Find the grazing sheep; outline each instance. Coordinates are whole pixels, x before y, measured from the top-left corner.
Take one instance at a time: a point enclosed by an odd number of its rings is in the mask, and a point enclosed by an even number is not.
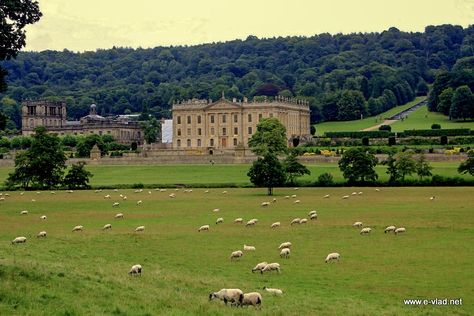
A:
[[[21,191],[20,196],[23,196],[24,194],[24,192],[22,192]]]
[[[198,232],[203,231],[209,231],[210,226],[208,225],[205,225],[201,226],[198,230]]]
[[[357,192],[352,192],[352,195],[357,195]]]
[[[317,213],[317,211],[315,210],[313,210],[309,212],[308,215],[310,218],[311,216],[312,215]]]
[[[166,189],[160,189],[159,192],[166,192],[168,190]]]
[[[244,306],[251,305],[255,307],[260,306],[262,301],[262,297],[260,293],[256,292],[252,292],[248,293],[244,293],[244,294],[240,296],[239,302],[240,306]]]
[[[262,274],[267,271],[271,271],[276,270],[279,274],[280,272],[280,264],[278,263],[272,263],[268,264],[260,271],[261,273]]]
[[[79,231],[83,231],[83,226],[81,225],[77,225],[79,226],[75,226],[72,231],[73,232]]]
[[[292,198],[296,198],[296,195],[295,194],[290,197]]]
[[[31,202],[36,202],[36,200],[35,199],[31,199]]]
[[[338,253],[331,253],[329,254],[328,254],[325,260],[326,263],[331,262],[329,261],[335,260],[339,261],[340,257],[340,254]]]
[[[436,197],[435,196],[431,196],[430,199],[432,201],[434,201]]]
[[[314,215],[313,213],[310,217],[310,220],[317,220],[317,216],[318,217],[316,213]]]
[[[252,269],[252,273],[254,273],[256,271],[260,271],[269,263],[265,262],[261,262],[259,263]]]
[[[363,228],[360,232],[360,235],[366,234],[370,234],[372,229],[368,227]]]
[[[109,199],[112,197],[108,194],[104,196],[104,198]]]
[[[291,248],[292,245],[291,242],[285,242],[281,244],[280,245],[278,248],[279,249],[287,248]]]
[[[204,193],[209,193],[209,190],[205,190]]]
[[[129,272],[130,275],[137,275],[141,276],[142,268],[143,267],[139,264],[137,264],[132,266]]]
[[[233,251],[230,256],[231,261],[232,259],[236,259],[241,257],[243,256],[243,252],[240,250],[236,251]]]
[[[28,213],[28,211],[26,210],[22,211],[21,210],[20,215],[27,215]]]
[[[53,191],[51,191],[50,194],[54,194],[53,195],[57,193]]]
[[[296,204],[300,203],[300,200],[295,200],[294,203]]]
[[[221,289],[220,291],[211,293],[209,295],[209,300],[218,299],[223,301],[227,305],[228,301],[229,302],[234,305],[237,305],[243,298],[243,292],[239,289]]]
[[[346,195],[341,198],[343,199],[348,199],[349,197],[349,195]]]
[[[216,224],[223,223],[224,221],[224,219],[223,218],[219,218],[216,220]]]
[[[380,189],[376,188],[375,190],[376,192],[380,192]]]
[[[254,251],[257,249],[253,246],[249,246],[244,244],[244,251]]]
[[[275,198],[273,198],[272,203],[278,202],[277,201],[277,199]]]
[[[402,227],[395,229],[394,233],[397,235],[397,234],[401,233],[405,233],[406,231],[406,229]]]
[[[46,231],[42,231],[38,233],[36,237],[39,238],[46,238],[47,236],[47,235]]]
[[[26,243],[26,239],[27,241],[26,237],[16,237],[11,243],[13,244]]]
[[[6,199],[4,197],[0,197],[0,201],[4,201]]]
[[[284,248],[282,249],[281,249],[280,253],[280,257],[283,258],[289,258],[291,250],[290,252],[290,248]]]
[[[392,225],[393,226],[389,226],[385,228],[384,233],[390,232],[394,232],[396,229],[396,227]]]
[[[48,218],[46,217],[48,216],[44,215],[40,217],[40,219],[45,220]]]
[[[295,187],[294,190],[299,190],[299,188]]]
[[[280,227],[281,223],[280,222],[276,222],[271,224],[271,228],[275,228]]]
[[[127,196],[123,196],[122,198],[123,200],[127,200]]]
[[[280,289],[272,288],[268,288],[265,286],[264,285],[263,290],[264,290],[268,292],[269,293],[276,295],[282,295],[283,293],[284,292]]]
[[[306,224],[308,220],[306,218],[302,218],[299,223],[300,224]]]
[[[291,197],[287,195],[286,197],[285,195],[285,199],[289,199]]]
[[[219,208],[215,208],[214,210],[213,208],[213,212],[218,212],[221,210]]]
[[[103,226],[102,230],[108,230],[112,228],[112,225],[111,224],[107,224]]]
[[[267,202],[262,202],[261,205],[262,207],[266,207],[270,205],[270,202],[266,201]]]
[[[330,196],[330,194],[328,194],[323,197],[324,198],[329,198]]]
[[[362,192],[358,192],[358,195],[362,195],[364,193]]]
[[[241,218],[236,218],[234,221],[234,223],[241,224],[243,223],[243,219]]]
[[[114,202],[116,203],[113,203],[112,207],[119,207],[120,203],[118,202]]]
[[[358,227],[359,228],[363,226],[363,223],[359,221],[355,222],[352,226],[354,227]]]
[[[118,189],[115,189],[112,191],[117,192],[118,192]]]
[[[290,225],[296,224],[300,224],[300,220],[302,220],[300,218],[296,218],[292,220]]]
[[[222,194],[227,194],[228,192],[227,191],[223,191]]]
[[[138,226],[135,230],[135,232],[143,232],[145,230],[145,226]]]
[[[246,227],[251,226],[255,226],[257,222],[257,220],[256,222],[253,218],[252,220],[249,220],[245,225]]]
[[[125,216],[121,213],[117,213],[119,214],[116,214],[114,218],[117,219],[123,219],[124,217]]]
[[[173,193],[172,193],[168,196],[171,198],[175,198],[177,196]]]

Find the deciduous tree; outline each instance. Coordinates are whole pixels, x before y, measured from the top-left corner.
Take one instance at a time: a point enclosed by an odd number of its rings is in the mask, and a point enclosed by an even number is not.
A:
[[[378,162],[377,158],[374,155],[359,148],[351,148],[345,151],[341,159],[338,164],[340,169],[343,173],[344,178],[348,180],[349,183],[365,182],[369,181],[370,182],[375,181],[378,177],[374,169]]]
[[[255,186],[260,187],[266,187],[268,190],[268,195],[273,195],[273,189],[274,187],[283,185],[285,183],[286,177],[283,165],[280,162],[275,154],[268,152],[262,157],[259,157],[252,165],[249,170],[247,174],[250,178],[250,180]]]

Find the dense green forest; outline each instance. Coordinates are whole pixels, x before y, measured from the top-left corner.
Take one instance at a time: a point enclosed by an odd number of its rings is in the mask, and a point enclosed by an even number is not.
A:
[[[18,104],[25,99],[50,98],[61,97],[68,103],[68,118],[78,118],[88,113],[90,103],[97,103],[99,114],[106,115],[146,111],[158,118],[170,116],[170,107],[174,101],[191,98],[218,99],[223,91],[228,98],[283,95],[304,98],[310,102],[312,113],[311,122],[327,120],[349,120],[380,113],[398,104],[402,104],[428,92],[428,84],[433,83],[437,75],[450,72],[458,60],[461,69],[465,59],[474,56],[474,25],[466,28],[450,25],[426,26],[425,32],[403,32],[393,27],[380,33],[324,34],[307,37],[284,37],[261,39],[250,35],[247,39],[193,46],[159,47],[148,49],[116,48],[91,52],[76,53],[68,51],[21,52],[16,59],[3,62],[2,66],[8,71],[8,90],[0,97],[2,109],[10,118],[9,127],[20,126]]]

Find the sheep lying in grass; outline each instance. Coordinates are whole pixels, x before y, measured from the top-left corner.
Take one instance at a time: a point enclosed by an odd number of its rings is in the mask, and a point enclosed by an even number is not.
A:
[[[265,286],[264,285],[263,290],[264,290],[271,294],[278,295],[282,295],[283,293],[284,292],[280,289],[274,288],[268,288]]]
[[[280,222],[276,222],[271,224],[271,228],[275,228],[280,227],[281,223]]]
[[[268,264],[260,271],[262,275],[265,272],[269,271],[273,271],[276,270],[279,274],[280,272],[280,264],[278,263],[272,263]]]
[[[254,273],[256,271],[260,271],[269,263],[265,262],[261,262],[259,263],[252,269],[252,273]]]
[[[310,217],[314,214],[317,214],[317,211],[315,210],[313,210],[308,213],[308,217]]]
[[[402,227],[395,229],[394,233],[397,234],[401,233],[405,233],[406,231],[406,229]]]
[[[73,232],[83,231],[83,227],[82,225],[78,225],[74,227],[72,231]]]
[[[26,239],[27,241],[26,237],[16,237],[11,243],[13,244],[26,243]]]
[[[301,218],[296,218],[292,220],[290,225],[296,224],[300,224]]]
[[[394,232],[396,229],[396,227],[392,225],[393,226],[389,226],[385,228],[384,233]]]
[[[143,232],[145,230],[145,226],[138,226],[135,230],[135,232]]]
[[[363,228],[360,232],[360,235],[369,234],[370,234],[372,229],[368,227]]]
[[[243,256],[243,252],[240,250],[236,251],[233,251],[230,256],[231,261],[233,259],[237,259]]]
[[[310,220],[317,220],[318,215],[315,213],[310,216]]]
[[[112,228],[112,225],[111,224],[107,224],[103,226],[102,230],[108,230]]]
[[[253,246],[245,245],[244,243],[244,251],[254,251],[257,249]]]
[[[284,248],[282,249],[281,249],[280,253],[280,257],[282,258],[286,258],[288,259],[290,255],[290,248]]]
[[[221,210],[219,208],[215,208],[214,210],[213,208],[213,212],[218,212]]]
[[[42,231],[38,233],[36,237],[39,238],[45,238],[47,235],[46,231]]]
[[[119,207],[120,203],[118,202],[114,202],[112,206],[113,207]]]
[[[139,264],[135,264],[137,265],[133,265],[130,270],[129,273],[131,275],[141,276],[142,270],[142,266]]]
[[[287,248],[291,248],[292,245],[291,242],[284,242],[283,244],[282,242],[278,248],[279,249]]]
[[[330,196],[330,194],[326,194],[328,195],[323,196],[323,198],[329,198]]]
[[[224,219],[223,218],[219,218],[216,220],[216,224],[219,224],[224,222]]]
[[[344,199],[348,199],[349,197],[349,195],[345,195],[341,198]]]
[[[244,294],[240,296],[239,302],[240,306],[244,306],[251,305],[255,307],[260,306],[262,301],[262,297],[260,293],[256,292],[252,292],[248,293],[244,293]]]
[[[300,200],[295,200],[294,203],[296,204],[300,203]]]
[[[329,261],[335,260],[339,261],[340,257],[340,254],[338,253],[331,253],[329,254],[328,254],[325,260],[326,263],[331,262]]]
[[[136,205],[139,206],[142,204],[142,200],[138,200],[140,201],[137,201]]]
[[[262,207],[266,207],[270,205],[270,202],[262,202],[261,205]]]
[[[28,213],[28,211],[26,210],[22,211],[21,210],[20,215],[27,215]]]
[[[223,301],[227,305],[228,301],[229,302],[233,305],[239,304],[239,303],[243,298],[243,292],[239,289],[221,289],[220,291],[211,293],[209,295],[209,300],[218,299]]]
[[[308,220],[306,218],[302,218],[299,222],[299,224],[306,224]]]
[[[198,232],[205,231],[209,231],[210,226],[208,225],[205,225],[201,226],[198,230]]]
[[[297,196],[296,195],[292,195],[291,198],[296,198]]]
[[[114,218],[117,219],[123,219],[124,217],[123,213],[117,213]]]
[[[355,222],[352,226],[354,227],[358,227],[359,228],[363,226],[363,223],[359,221]]]
[[[241,218],[236,218],[234,221],[234,223],[238,224],[242,224],[243,223],[243,219]]]

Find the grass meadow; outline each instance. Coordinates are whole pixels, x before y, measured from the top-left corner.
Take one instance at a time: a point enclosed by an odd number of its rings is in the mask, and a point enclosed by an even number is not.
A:
[[[25,192],[11,192],[0,205],[0,315],[330,315],[474,315],[474,287],[472,281],[474,222],[474,187],[431,187],[427,188],[381,188],[379,193],[373,188],[276,188],[276,202],[265,208],[259,205],[268,199],[265,189],[227,189],[227,194],[222,193],[224,189],[194,189],[191,194],[173,190],[136,193],[132,190],[78,191],[73,193]],[[217,301],[208,301],[209,293],[223,288],[241,288],[244,292],[259,291],[264,295],[261,310],[232,308]],[[403,299],[463,299],[463,306],[404,306]],[[252,266],[261,261],[281,263],[281,274],[251,274]],[[294,217],[305,217],[312,208],[318,210],[318,220],[304,225],[288,225]],[[256,246],[256,252],[248,252],[239,260],[231,262],[228,257],[233,250],[243,249],[243,244]],[[293,242],[290,259],[280,259],[277,246],[284,241]],[[260,219],[255,227],[247,228],[232,221],[238,217]],[[389,225],[404,226],[408,231],[402,235],[384,234],[383,229]],[[373,228],[372,235],[361,236],[358,229],[351,226],[357,220]],[[143,265],[143,276],[131,278],[127,273],[133,264]],[[281,298],[269,295],[262,290],[263,286],[280,288],[285,292]],[[340,252],[341,262],[326,264],[324,259],[329,252]],[[27,243],[13,246],[9,241],[18,236],[27,236]],[[211,224],[210,232],[197,233],[198,226]],[[41,229],[47,231],[48,237],[44,239],[34,238]],[[84,232],[75,233],[71,231],[75,225],[84,225]],[[144,233],[134,233],[134,228],[140,225],[146,225]],[[281,221],[280,229],[270,230],[270,223]],[[353,191],[363,191],[362,195],[340,198]],[[113,224],[112,230],[104,232],[100,228],[107,223]],[[124,213],[124,220],[113,220],[117,212]],[[225,221],[219,225],[214,224],[217,217],[223,217]],[[120,207],[112,208],[112,202],[120,201]],[[29,215],[20,215],[20,210],[29,210]],[[128,199],[123,201],[118,194],[126,195]],[[296,199],[283,197],[296,194]],[[40,215],[46,215],[48,220],[41,220]],[[177,198],[168,197],[172,191]],[[111,199],[103,198],[110,193]]]
[[[107,186],[112,186],[120,184],[129,185],[140,183],[147,185],[172,185],[176,184],[193,185],[208,185],[251,186],[247,173],[251,165],[244,164],[224,165],[180,165],[143,165],[113,166],[99,165],[101,166],[86,166],[87,169],[92,172],[93,176],[90,180],[90,184],[94,187]],[[311,172],[311,175],[300,178],[304,182],[314,182],[320,174],[327,172],[333,174],[335,182],[340,182],[344,181],[342,174],[339,169],[337,163],[321,163],[317,164],[306,165]],[[463,175],[456,173],[460,162],[429,162],[433,167],[433,174],[452,177],[457,176],[468,179],[473,177],[467,174]],[[3,167],[0,170],[0,184],[4,183],[13,168]],[[385,166],[379,165],[376,168],[380,180],[388,180]]]

